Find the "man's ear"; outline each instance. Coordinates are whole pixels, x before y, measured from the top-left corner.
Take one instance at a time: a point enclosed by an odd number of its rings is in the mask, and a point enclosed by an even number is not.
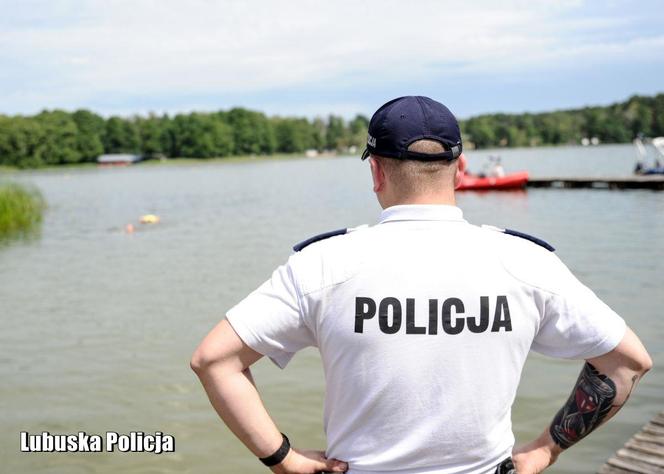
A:
[[[458,188],[465,173],[467,165],[467,162],[464,154],[463,153],[458,157],[457,167],[454,179],[454,183],[455,189]]]
[[[384,169],[380,161],[373,157],[369,158],[372,176],[373,182],[373,192],[377,193],[383,190],[385,185],[385,176]]]

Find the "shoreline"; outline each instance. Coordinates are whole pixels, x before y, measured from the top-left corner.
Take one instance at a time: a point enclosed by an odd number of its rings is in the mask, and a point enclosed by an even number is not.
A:
[[[303,152],[269,154],[271,155],[236,155],[224,157],[198,158],[177,157],[163,159],[148,159],[127,166],[140,167],[179,166],[190,164],[216,164],[224,162],[231,163],[238,163],[276,160],[319,159],[340,158],[354,155],[352,154],[326,151],[310,158]],[[535,146],[498,147],[478,148],[469,148],[463,152],[469,157],[476,153],[483,154],[489,153],[499,155],[504,152],[516,150],[557,149],[571,148],[590,149],[629,145],[629,143],[602,143],[594,146],[585,146],[578,144],[547,144]],[[95,168],[105,167],[95,162],[86,162],[82,163],[44,165],[40,167],[24,168],[4,165],[0,165],[0,178],[4,175],[9,175],[26,171],[44,171]],[[126,166],[115,166],[111,165],[106,168],[122,168]],[[358,151],[355,155],[359,158],[362,152]]]
[[[177,166],[192,164],[215,164],[224,162],[235,163],[276,160],[314,159],[331,158],[338,157],[347,155],[328,152],[322,153],[315,157],[308,157],[303,153],[283,153],[268,155],[239,155],[224,157],[202,158],[194,158],[180,157],[168,158],[164,160],[158,159],[149,159],[128,165],[120,165],[116,166],[112,165],[100,165],[95,162],[90,162],[66,164],[57,164],[28,168],[23,168],[4,165],[0,165],[0,177],[4,174],[8,175],[28,171],[46,171],[61,170],[109,168],[142,167]]]

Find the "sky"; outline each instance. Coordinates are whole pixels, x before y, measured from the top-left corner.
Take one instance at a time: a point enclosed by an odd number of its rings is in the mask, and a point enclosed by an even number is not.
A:
[[[0,114],[32,114],[46,108],[72,110],[84,107],[106,116],[218,110],[241,106],[275,115],[324,116],[331,113],[351,117],[358,113],[370,116],[384,101],[403,95],[426,95],[445,103],[460,119],[489,112],[546,111],[619,102],[634,94],[649,95],[664,91],[664,3],[660,0],[624,1],[541,0],[459,1],[437,0],[179,0],[107,0],[101,1],[47,0],[0,0]]]

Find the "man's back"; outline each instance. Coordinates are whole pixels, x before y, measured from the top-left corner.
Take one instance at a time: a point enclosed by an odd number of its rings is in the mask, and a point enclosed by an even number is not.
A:
[[[515,466],[521,474],[539,473],[554,462],[560,453],[592,432],[619,410],[652,362],[637,336],[550,252],[535,239],[472,226],[463,220],[454,195],[466,166],[457,118],[442,104],[424,96],[405,96],[384,103],[371,118],[363,160],[369,158],[373,189],[383,210],[379,225],[341,236],[311,238],[296,247],[300,249],[263,284],[227,313],[227,321],[220,322],[196,349],[191,362],[219,415],[250,450],[276,474],[309,474],[322,471],[349,472],[358,474],[509,473]],[[248,368],[265,355],[283,368],[297,351],[311,345],[320,349],[326,377],[325,425],[327,450],[305,451],[291,448],[288,438],[279,431],[260,400]],[[509,412],[529,349],[554,357],[586,360],[570,396],[538,439],[514,449]]]
[[[228,312],[229,321],[248,344],[284,366],[295,351],[309,344],[319,347],[326,377],[325,427],[328,443],[327,456],[347,460],[352,472],[443,473],[492,472],[500,461],[509,456],[514,442],[509,415],[525,360],[533,342],[543,352],[566,357],[584,357],[609,351],[618,343],[625,329],[622,320],[579,284],[550,252],[528,241],[468,224],[457,207],[434,205],[430,206],[395,206],[384,211],[379,225],[316,243],[295,255],[275,275],[263,293],[286,299],[293,294],[302,320],[295,324],[292,317],[275,314],[255,319],[256,325],[241,316],[254,311],[244,303]],[[587,311],[570,319],[555,309],[575,298],[589,304]],[[584,318],[606,318],[606,331],[598,335],[581,329]],[[283,332],[278,347],[260,335],[265,324],[273,324],[272,334]],[[555,300],[560,289],[572,290],[578,294],[564,303]],[[561,322],[570,331],[564,334],[555,326]]]

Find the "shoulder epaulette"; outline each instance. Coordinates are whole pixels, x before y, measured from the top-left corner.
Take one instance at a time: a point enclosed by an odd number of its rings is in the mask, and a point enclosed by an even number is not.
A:
[[[364,225],[366,226],[362,226],[351,228],[344,228],[330,231],[319,234],[311,237],[293,246],[293,250],[297,253],[311,244],[320,241],[336,236],[346,234],[368,226]]]
[[[482,225],[482,227],[509,235],[521,238],[527,240],[536,244],[554,253],[555,249],[552,245],[541,239],[531,235],[518,231],[510,229],[504,229],[493,226],[487,225]]]

